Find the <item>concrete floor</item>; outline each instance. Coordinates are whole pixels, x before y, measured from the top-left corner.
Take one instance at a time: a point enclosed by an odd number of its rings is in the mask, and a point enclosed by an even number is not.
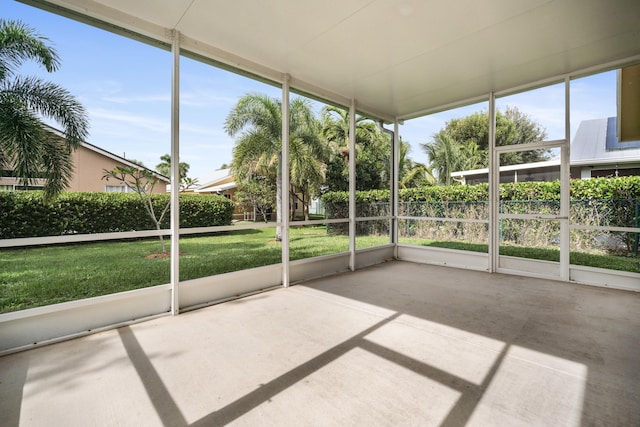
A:
[[[507,426],[530,425],[553,426],[640,426],[640,294],[512,276],[488,274],[401,262],[390,263],[261,294],[173,317],[168,317],[0,358],[0,425],[7,426],[257,426],[401,426]]]

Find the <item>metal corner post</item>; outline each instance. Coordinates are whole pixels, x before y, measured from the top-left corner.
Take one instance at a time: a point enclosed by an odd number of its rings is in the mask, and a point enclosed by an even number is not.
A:
[[[570,77],[565,77],[565,139],[561,149],[561,163],[560,172],[561,176],[560,209],[560,274],[561,280],[568,281],[570,280],[570,202],[570,137],[571,133],[570,124]]]
[[[488,175],[489,179],[489,213],[489,225],[488,229],[489,237],[489,263],[488,268],[490,272],[496,272],[499,265],[499,220],[498,216],[499,196],[499,159],[495,149],[496,147],[496,138],[495,131],[496,121],[495,98],[495,93],[491,92],[489,95],[489,127],[488,131],[489,143],[489,171]]]
[[[351,271],[355,271],[356,267],[356,193],[356,143],[356,115],[355,100],[352,99],[350,104],[349,113],[349,248],[350,256],[349,267]]]
[[[179,315],[179,237],[180,233],[179,226],[179,197],[180,183],[179,160],[179,95],[180,91],[179,87],[180,73],[180,31],[172,30],[172,48],[173,60],[171,94],[171,207],[170,211],[171,243],[171,315]]]
[[[289,166],[290,102],[290,76],[286,73],[283,78],[282,93],[282,141],[281,152],[282,190],[281,194],[282,200],[281,206],[283,211],[281,215],[282,221],[282,238],[281,242],[282,248],[282,281],[284,287],[288,287],[290,283],[289,274],[289,260],[290,256],[289,251],[289,208],[290,202],[289,197],[290,177]]]
[[[397,118],[394,122],[394,129],[392,145],[393,169],[391,207],[391,214],[392,218],[391,223],[391,243],[394,244],[394,258],[397,258],[397,246],[399,242],[399,238],[398,234],[399,230],[398,220],[399,208],[399,182],[400,166],[399,162],[400,148],[399,125]]]

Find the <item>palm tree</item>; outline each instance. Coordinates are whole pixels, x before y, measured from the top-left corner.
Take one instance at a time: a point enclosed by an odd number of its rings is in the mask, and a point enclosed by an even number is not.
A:
[[[225,122],[225,130],[232,137],[236,138],[233,154],[232,169],[237,179],[247,180],[254,176],[263,176],[276,184],[276,206],[277,222],[280,223],[282,219],[281,151],[282,147],[282,110],[281,101],[263,94],[251,93],[241,98],[229,114]],[[295,97],[290,104],[290,137],[291,183],[303,188],[306,183],[313,181],[316,171],[321,169],[322,155],[321,141],[317,132],[318,126],[315,122],[309,101]],[[281,240],[282,231],[279,225],[276,230],[276,240]]]
[[[183,192],[198,186],[199,182],[198,178],[185,177],[181,179],[180,186],[180,192]]]
[[[167,177],[171,176],[171,154],[165,154],[160,157],[161,163],[156,165],[156,171],[163,175]],[[187,162],[179,162],[179,169],[180,181],[183,181],[187,176],[190,166]]]
[[[325,181],[325,162],[328,156],[327,146],[321,138],[320,125],[311,112],[311,105],[299,98],[295,98],[291,105],[290,142],[289,152],[290,160],[291,191],[292,211],[295,204],[295,197],[301,202],[305,220],[309,219],[308,205],[312,197],[319,195],[321,186]],[[292,217],[296,216],[294,211]],[[301,194],[301,199],[297,194]]]
[[[429,159],[430,165],[436,172],[438,180],[441,184],[447,185],[451,185],[452,180],[450,174],[455,171],[463,170],[464,159],[459,145],[447,132],[441,132],[435,135],[433,142],[421,144]]]
[[[374,122],[364,116],[357,116],[356,121],[356,183],[357,189],[367,190],[381,188],[385,186],[389,178],[387,173],[390,156],[390,143]],[[349,130],[350,124],[349,111],[331,106],[326,106],[322,112],[322,134],[328,142],[333,157],[329,165],[340,170],[334,172],[328,183],[331,191],[345,191],[348,187],[348,160],[350,155],[349,142]]]
[[[432,173],[431,169],[422,163],[413,161],[409,156],[411,149],[409,142],[403,141],[401,139],[399,150],[399,187],[404,189],[408,188],[417,187],[424,185],[434,185],[436,180]]]
[[[349,144],[349,130],[350,124],[349,113],[347,110],[331,106],[323,107],[322,116],[323,121],[322,126],[322,132],[326,139],[334,144],[334,148],[338,148],[343,156],[348,158]],[[368,118],[361,116],[356,116],[356,144],[369,145],[380,139],[379,131],[373,122]]]
[[[12,169],[23,185],[32,185],[36,178],[45,178],[44,193],[46,201],[55,197],[68,186],[73,170],[72,153],[88,135],[88,120],[86,110],[68,91],[53,83],[34,77],[22,77],[17,75],[18,68],[27,60],[32,60],[42,66],[48,72],[56,71],[60,65],[60,61],[55,50],[45,43],[49,40],[19,21],[9,21],[0,19],[0,168],[5,169]],[[43,118],[51,119],[63,127],[64,138],[55,135],[43,124]]]

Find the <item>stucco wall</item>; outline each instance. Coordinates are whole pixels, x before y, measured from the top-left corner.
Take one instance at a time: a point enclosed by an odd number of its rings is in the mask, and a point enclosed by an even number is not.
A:
[[[104,170],[111,170],[118,166],[125,166],[125,163],[118,161],[117,158],[112,158],[95,151],[84,146],[80,146],[72,155],[74,167],[74,172],[67,191],[88,192],[106,192],[106,185],[113,186],[120,186],[124,187],[124,184],[116,180],[112,179],[108,181],[101,178],[104,174]],[[165,193],[168,182],[159,181],[153,188],[153,193]],[[21,185],[16,178],[0,177],[0,185]],[[43,185],[45,180],[37,180],[35,185]]]
[[[73,154],[75,170],[67,191],[96,192],[102,192],[106,191],[106,186],[124,186],[124,184],[116,180],[112,179],[106,180],[101,178],[104,174],[104,170],[111,170],[117,166],[126,166],[123,163],[82,146]],[[158,182],[153,189],[153,193],[162,193],[166,192],[166,182]]]

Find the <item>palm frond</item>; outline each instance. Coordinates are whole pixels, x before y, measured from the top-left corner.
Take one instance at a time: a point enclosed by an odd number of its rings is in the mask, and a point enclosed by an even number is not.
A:
[[[60,65],[60,60],[55,50],[46,44],[48,39],[29,26],[19,21],[0,19],[0,81],[5,79],[7,76],[15,74],[18,67],[28,60],[34,60],[45,68],[48,72],[52,72],[58,69]]]
[[[18,99],[0,91],[0,163],[4,168],[13,169],[24,185],[29,185],[35,182],[35,178],[39,177],[43,155],[43,147],[41,142],[47,138],[46,132],[39,118],[20,103]]]
[[[88,136],[88,116],[84,107],[65,89],[54,83],[44,81],[34,77],[20,77],[10,81],[4,81],[0,83],[0,91],[12,95],[21,101],[25,107],[43,116],[51,118],[62,125],[68,143],[73,147],[77,147]]]

